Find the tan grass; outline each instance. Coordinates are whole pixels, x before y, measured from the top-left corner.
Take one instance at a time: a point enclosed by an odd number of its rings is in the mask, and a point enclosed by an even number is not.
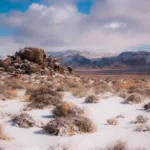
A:
[[[0,140],[9,141],[12,139],[4,132],[4,129],[2,125],[0,125]]]
[[[92,93],[92,90],[90,88],[86,87],[79,87],[77,88],[70,88],[70,90],[74,96],[75,96],[80,98],[85,97]]]
[[[118,120],[116,119],[108,119],[107,122],[109,125],[114,125],[115,127],[118,123]]]

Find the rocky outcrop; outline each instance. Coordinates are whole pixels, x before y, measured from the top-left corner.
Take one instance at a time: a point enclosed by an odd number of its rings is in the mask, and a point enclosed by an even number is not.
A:
[[[53,59],[53,58],[45,53],[44,50],[36,48],[30,47],[24,47],[26,48],[22,49],[18,52],[16,52],[14,56],[8,56],[7,58],[3,59],[0,60],[0,67],[4,69],[4,71],[8,72],[13,73],[27,74],[36,73],[44,75],[51,75],[55,73],[66,74],[71,74],[73,73],[73,69],[69,67],[68,68],[64,68],[60,63],[60,60],[56,58]]]

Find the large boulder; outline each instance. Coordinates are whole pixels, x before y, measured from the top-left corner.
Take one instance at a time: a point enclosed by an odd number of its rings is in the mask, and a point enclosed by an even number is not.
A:
[[[25,47],[25,48],[20,50],[17,54],[18,55],[23,59],[27,59],[29,61],[34,62],[39,64],[43,63],[44,57],[46,56],[44,50],[36,48],[29,47]]]
[[[7,57],[6,59],[1,59],[0,62],[0,67],[4,68],[5,70],[8,69],[9,65],[10,67],[11,61],[11,57]]]

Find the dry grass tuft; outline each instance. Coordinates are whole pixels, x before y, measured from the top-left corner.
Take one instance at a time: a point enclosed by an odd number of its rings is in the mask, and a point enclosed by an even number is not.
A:
[[[9,141],[12,139],[8,136],[6,134],[4,131],[4,129],[2,125],[0,125],[0,140]]]
[[[138,115],[136,118],[136,123],[143,124],[147,123],[147,122],[149,119],[148,118],[141,115]]]
[[[16,125],[17,125],[22,128],[29,128],[34,126],[35,124],[34,120],[33,119],[29,114],[25,113],[21,113],[20,115],[16,115],[12,117],[13,124]]]
[[[70,103],[64,102],[63,103],[57,106],[56,107],[53,111],[53,114],[58,117],[74,117],[84,113],[83,110]]]
[[[136,87],[135,83],[131,82],[133,81],[129,81],[125,83],[120,83],[120,82],[117,84],[118,88],[123,89],[128,89]]]
[[[114,144],[107,147],[106,150],[129,150],[126,142],[120,140],[114,143]]]
[[[135,129],[135,131],[140,132],[149,132],[150,131],[150,127],[148,125],[144,124],[141,125],[136,127],[138,128]]]
[[[33,108],[41,109],[45,107],[47,107],[53,105],[55,106],[61,103],[62,103],[62,95],[58,92],[54,90],[52,90],[46,86],[45,86],[38,88],[32,91],[31,96],[30,94],[30,98],[31,104],[28,105]]]
[[[87,87],[80,87],[76,88],[70,88],[70,90],[74,96],[79,97],[80,98],[85,97],[91,93],[91,89]]]
[[[74,123],[78,128],[79,132],[84,133],[91,133],[95,131],[96,131],[96,127],[90,119],[86,117],[80,116],[76,118],[75,117]]]
[[[99,101],[99,97],[98,97],[94,95],[92,95],[88,96],[85,100],[85,103],[98,103]]]
[[[30,95],[25,95],[24,98],[25,103],[26,102],[30,102]]]
[[[95,131],[96,129],[96,128],[90,119],[83,117],[79,116],[74,118],[72,117],[57,117],[49,122],[47,125],[43,127],[44,131],[48,134],[54,135],[67,136],[71,136],[76,134],[77,133],[91,133]]]
[[[150,109],[150,103],[144,105],[144,109],[146,110]]]
[[[68,119],[61,117],[56,117],[56,118],[52,120],[49,122],[48,123],[48,124],[43,127],[44,131],[48,134],[54,135],[57,136],[57,135],[64,136],[71,134],[69,133],[71,129],[75,130],[73,124],[73,120],[70,118],[66,118]]]
[[[116,119],[108,119],[107,122],[109,125],[114,125],[115,127],[118,123],[118,120]]]
[[[131,94],[131,96],[130,94],[126,100],[127,103],[136,104],[143,102],[142,101],[141,96],[137,94]]]

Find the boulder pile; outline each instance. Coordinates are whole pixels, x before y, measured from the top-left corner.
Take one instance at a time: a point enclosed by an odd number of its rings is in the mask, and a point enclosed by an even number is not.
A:
[[[43,49],[36,48],[30,47],[26,47],[17,52],[16,52],[14,56],[7,56],[7,58],[3,59],[0,60],[0,70],[3,71],[11,73],[23,74],[27,74],[38,73],[42,75],[52,75],[56,73],[63,74],[71,74],[73,73],[73,69],[71,67],[65,68],[60,64],[60,60],[55,58],[55,59],[45,53]]]

